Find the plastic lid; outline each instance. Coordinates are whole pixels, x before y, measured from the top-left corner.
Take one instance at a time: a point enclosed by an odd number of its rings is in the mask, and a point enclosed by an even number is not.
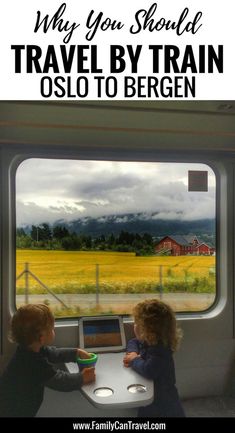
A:
[[[97,354],[93,353],[90,353],[90,358],[81,358],[77,357],[77,363],[80,364],[84,365],[88,365],[96,363],[98,357]]]

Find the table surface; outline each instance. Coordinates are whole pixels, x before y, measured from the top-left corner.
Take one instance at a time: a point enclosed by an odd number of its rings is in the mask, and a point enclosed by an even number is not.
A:
[[[96,381],[91,384],[83,385],[81,390],[85,397],[95,406],[101,408],[108,408],[112,409],[116,406],[118,408],[127,408],[150,405],[153,400],[154,392],[153,381],[145,378],[137,373],[130,367],[128,368],[124,367],[123,362],[124,352],[117,353],[110,353],[98,354],[98,359],[96,365]],[[66,363],[66,367],[70,373],[75,373],[79,371],[77,363]],[[133,385],[138,385],[132,389],[137,392],[130,392],[129,388]],[[102,396],[98,395],[99,393],[104,394],[110,393],[112,395]]]

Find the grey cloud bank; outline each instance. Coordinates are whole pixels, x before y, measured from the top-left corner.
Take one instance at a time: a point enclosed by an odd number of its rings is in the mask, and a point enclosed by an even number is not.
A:
[[[100,218],[110,215],[121,215],[131,213],[153,214],[150,218],[159,219],[169,219],[189,220],[209,218],[215,218],[215,176],[212,170],[207,166],[200,164],[117,162],[30,159],[23,162],[18,169],[16,179],[17,217],[17,226],[35,224],[46,222],[52,223],[60,219],[69,221],[88,216],[94,218]],[[187,182],[188,170],[208,170],[209,184],[209,192],[188,192]]]

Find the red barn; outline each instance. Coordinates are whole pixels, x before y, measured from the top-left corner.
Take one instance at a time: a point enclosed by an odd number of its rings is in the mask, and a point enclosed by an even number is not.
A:
[[[209,245],[204,242],[199,240],[196,235],[172,235],[163,237],[157,245],[156,244],[155,250],[157,254],[166,254],[175,256],[180,255],[211,255],[215,253],[215,248]]]

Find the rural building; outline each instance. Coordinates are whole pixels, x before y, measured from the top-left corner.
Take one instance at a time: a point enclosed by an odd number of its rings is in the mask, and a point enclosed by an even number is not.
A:
[[[215,248],[209,245],[202,241],[195,235],[172,235],[170,236],[166,236],[162,238],[156,246],[155,250],[157,254],[166,254],[175,256],[182,255],[213,255],[215,252]]]

